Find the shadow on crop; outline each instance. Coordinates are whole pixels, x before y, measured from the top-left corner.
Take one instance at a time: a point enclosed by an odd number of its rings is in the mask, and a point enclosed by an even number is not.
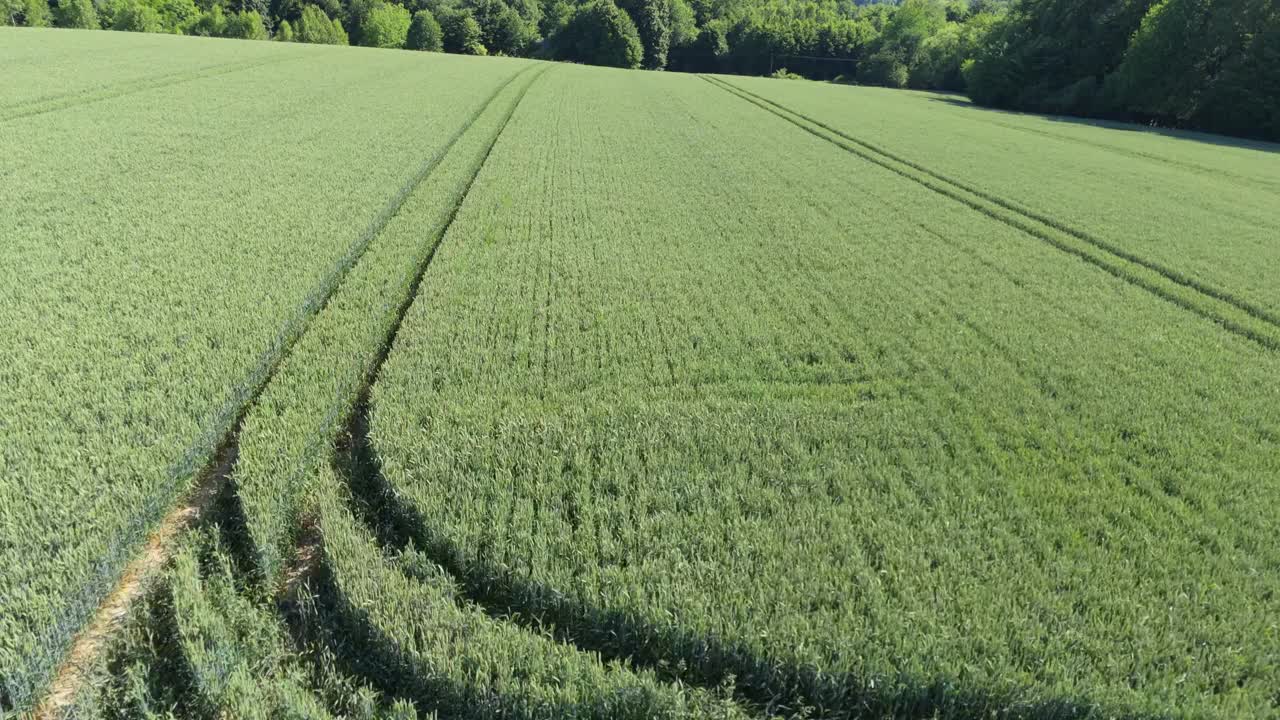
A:
[[[661,679],[716,691],[732,686],[735,700],[762,714],[814,718],[911,718],[1079,720],[1086,718],[1143,718],[1076,698],[1031,699],[1016,691],[996,692],[957,686],[954,680],[943,677],[923,681],[906,677],[875,679],[826,672],[817,667],[796,665],[726,639],[653,626],[621,612],[584,603],[547,586],[482,565],[467,562],[457,547],[431,530],[415,508],[399,497],[384,477],[370,440],[367,396],[358,405],[339,450],[338,470],[349,486],[352,511],[384,547],[400,549],[413,545],[454,577],[463,596],[496,621],[513,623],[606,659],[652,670]],[[367,670],[377,672],[406,667],[401,657],[383,657]],[[340,608],[339,617],[345,627],[361,626],[358,609]],[[385,638],[370,638],[366,653],[389,647]],[[414,683],[416,679],[404,676],[395,682]],[[420,687],[418,691],[434,693],[441,689]]]
[[[1012,116],[1037,118],[1053,122],[1130,132],[1136,132],[1224,147],[1271,153],[1280,153],[1280,144],[1263,140],[1221,135],[1200,131],[1173,128],[1142,122],[1138,119],[1125,120],[1018,111],[979,105],[960,96],[952,97],[930,95],[929,101],[963,108]]]
[[[194,699],[198,697],[195,678],[185,658],[181,644],[171,586],[168,582],[157,582],[148,592],[139,607],[125,622],[131,626],[126,638],[118,640],[109,652],[106,664],[106,683],[91,692],[97,693],[100,715],[107,720],[124,720],[133,718],[157,716],[167,711],[177,716],[201,720],[213,720],[213,715]]]

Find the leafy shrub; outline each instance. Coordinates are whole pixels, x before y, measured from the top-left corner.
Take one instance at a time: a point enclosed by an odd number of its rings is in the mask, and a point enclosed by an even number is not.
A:
[[[629,68],[639,68],[644,58],[644,49],[637,28],[631,18],[610,0],[599,0],[578,9],[557,36],[555,43],[557,58],[599,65]]]
[[[305,5],[295,27],[295,41],[306,43],[344,45],[348,44],[348,38],[340,23],[337,19],[332,20],[320,8],[313,5]]]
[[[413,50],[418,50],[439,52],[443,50],[442,37],[442,31],[440,25],[428,10],[421,10],[414,13],[406,41],[406,48]]]
[[[98,14],[92,0],[61,0],[58,9],[57,18],[59,26],[69,28],[94,29],[100,28]]]
[[[221,37],[226,33],[227,20],[221,5],[213,5],[209,10],[201,14],[198,19],[187,28],[186,33],[190,35],[213,37]]]
[[[443,48],[447,52],[452,53],[478,55],[487,55],[487,50],[483,42],[483,34],[480,26],[470,11],[459,9],[441,8],[437,14],[437,18],[441,27]]]
[[[164,24],[157,10],[150,6],[134,0],[118,0],[111,4],[110,14],[111,20],[111,29],[122,31],[159,33],[164,31]]]
[[[261,16],[255,11],[247,11],[245,12],[231,13],[227,18],[225,32],[225,37],[254,40],[265,40],[269,38]]]
[[[899,56],[891,52],[881,51],[871,57],[859,67],[858,76],[859,81],[864,83],[899,88],[906,87],[909,80],[909,71],[908,67]]]
[[[502,0],[468,0],[467,8],[479,26],[481,33],[481,41],[490,53],[499,53],[507,55],[524,55],[538,38],[538,28],[537,21],[541,16],[541,9],[527,10],[528,18],[509,3]]]
[[[402,6],[383,2],[371,8],[360,27],[360,42],[364,46],[386,48],[404,48],[411,22],[410,12]]]
[[[48,27],[51,22],[51,15],[49,6],[46,0],[24,0],[22,7],[24,18],[24,24],[29,27]]]

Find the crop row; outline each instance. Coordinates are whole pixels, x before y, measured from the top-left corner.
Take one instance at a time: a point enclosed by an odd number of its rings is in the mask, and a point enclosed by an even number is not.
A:
[[[1120,278],[1271,349],[1280,349],[1280,316],[1240,298],[1232,292],[1204,284],[1174,270],[1153,262],[1106,241],[1089,235],[1042,213],[1008,201],[965,182],[953,179],[877,146],[842,133],[826,124],[739,88],[727,81],[705,77],[711,83],[845,150],[914,181],[929,189],[1082,259]]]
[[[159,518],[186,492],[280,359],[380,227],[383,217],[419,167],[516,66],[496,60],[477,71],[455,58],[411,58],[385,53],[352,65],[346,55],[309,49],[306,60],[259,70],[204,77],[5,122],[1,174],[25,179],[0,188],[0,220],[8,229],[0,263],[1,399],[11,411],[0,422],[0,599],[0,707],[27,707],[48,681],[67,648]],[[231,62],[238,55],[215,43],[195,66]],[[83,53],[80,70],[87,77],[111,77]],[[351,132],[370,115],[379,123]]]
[[[1103,131],[1060,120],[982,111],[927,95],[864,89],[824,93],[807,91],[803,83],[773,83],[753,78],[732,78],[735,87],[756,94],[861,141],[891,149],[897,155],[1056,220],[1075,231],[1177,273],[1197,283],[1223,291],[1276,317],[1280,317],[1280,294],[1268,271],[1280,258],[1274,239],[1280,232],[1280,219],[1275,211],[1280,195],[1280,176],[1270,153],[1230,146],[1228,141],[1173,139],[1151,133]],[[1194,166],[1166,163],[1165,158],[1194,160]],[[1143,152],[1137,156],[1116,151],[1114,145]]]
[[[488,615],[457,595],[449,578],[406,543],[380,549],[369,529],[358,525],[350,508],[368,506],[377,491],[365,486],[359,500],[333,471],[354,472],[353,459],[333,460],[332,441],[363,383],[375,372],[385,345],[414,292],[413,267],[427,268],[434,245],[449,224],[517,106],[536,79],[536,73],[509,90],[502,90],[450,149],[385,229],[297,344],[246,421],[241,437],[241,460],[233,484],[249,535],[239,542],[245,563],[265,574],[270,582],[258,584],[270,597],[291,584],[306,583],[287,592],[302,596],[302,634],[328,647],[289,646],[267,602],[255,602],[234,591],[237,573],[222,552],[214,550],[199,568],[190,550],[178,557],[169,579],[179,663],[191,677],[188,704],[237,717],[323,716],[330,711],[320,697],[334,694],[334,674],[317,677],[299,655],[326,653],[399,700],[389,710],[402,715],[415,706],[476,717],[495,716],[683,717],[738,716],[734,707],[700,691],[690,694],[553,640]],[[317,578],[315,588],[297,577]],[[365,703],[368,712],[377,716],[376,704]],[[253,457],[269,459],[267,468]]]
[[[421,181],[381,230],[375,242],[288,357],[245,420],[240,439],[240,457],[232,480],[242,506],[255,569],[269,586],[278,583],[301,528],[299,512],[313,468],[329,460],[335,440],[376,367],[437,246],[494,143],[539,72],[530,65],[500,85],[424,166]]]
[[[292,606],[294,616],[307,616],[310,600],[307,587],[296,587],[311,574],[298,564],[294,549],[304,533],[298,511],[310,490],[308,479],[332,458],[334,440],[377,363],[444,230],[506,122],[540,72],[526,62],[482,100],[420,168],[389,206],[364,251],[275,371],[267,388],[256,398],[237,434],[237,464],[223,502],[211,519],[222,524],[225,543],[202,531],[178,553],[153,604],[163,609],[150,623],[156,637],[169,638],[167,647],[135,639],[114,650],[113,664],[129,663],[148,684],[159,686],[159,697],[150,697],[116,674],[103,693],[90,693],[76,709],[88,715],[137,712],[139,707],[176,703],[180,712],[245,718],[290,717],[413,717],[412,705],[379,702],[371,688],[352,685],[332,669],[333,659],[286,625],[276,611],[276,603]]]
[[[0,117],[6,118],[65,107],[90,99],[158,87],[208,74],[252,68],[265,63],[305,57],[307,52],[291,53],[287,49],[264,43],[231,51],[205,39],[186,41],[163,35],[130,36],[102,39],[83,33],[66,33],[44,28],[26,32],[6,31],[0,57],[8,71],[0,81]],[[102,68],[85,69],[85,57],[90,52],[98,61],[110,61],[109,71]]]
[[[243,717],[731,717],[780,715],[977,717],[1258,716],[1275,707],[1280,503],[1280,355],[1269,304],[1230,263],[1211,273],[1177,252],[1130,246],[1111,216],[1085,217],[1074,199],[1052,210],[1023,169],[998,182],[965,151],[918,163],[912,110],[886,106],[902,125],[850,130],[828,110],[841,88],[778,82],[747,86],[677,75],[446,58],[309,49],[265,81],[214,52],[173,76],[86,81],[70,94],[30,96],[44,114],[6,121],[30,142],[5,145],[0,172],[33,180],[0,192],[0,218],[17,229],[0,265],[0,316],[15,332],[0,339],[0,397],[13,411],[0,419],[0,663],[5,704],[25,705],[130,552],[231,431],[238,459],[213,527],[189,537],[108,672],[105,715]],[[1267,170],[1222,169],[1211,202],[1259,226],[1275,222],[1249,183]],[[960,115],[944,131],[1019,145],[1012,137]],[[1194,153],[1159,168],[1180,182],[1221,160]],[[88,127],[118,131],[88,142]],[[1124,155],[1146,169],[1145,149]]]
[[[697,78],[640,76],[621,86],[603,71],[573,70],[549,79],[503,137],[526,152],[495,154],[450,229],[373,391],[371,438],[387,484],[414,524],[417,549],[452,574],[471,600],[555,632],[581,648],[670,672],[688,686],[732,686],[739,701],[785,713],[810,709],[824,715],[1101,716],[1118,712],[1226,717],[1266,711],[1277,682],[1274,652],[1278,549],[1271,537],[1280,432],[1275,351],[1180,308],[969,203],[947,201],[908,173],[846,152],[747,101],[709,104]]]
[[[317,622],[340,640],[360,676],[377,679],[423,707],[448,717],[492,718],[511,717],[540,718],[742,718],[742,711],[720,694],[664,683],[650,670],[636,671],[621,660],[607,660],[551,637],[551,629],[530,628],[488,611],[459,591],[456,579],[411,544],[389,553],[378,545],[370,528],[361,525],[348,507],[355,501],[331,468],[324,467],[313,480],[317,491],[312,497],[316,528],[321,538]]]

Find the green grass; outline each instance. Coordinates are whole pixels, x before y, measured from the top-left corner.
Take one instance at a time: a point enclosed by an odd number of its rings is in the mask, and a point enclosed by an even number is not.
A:
[[[242,715],[653,716],[989,717],[1268,717],[1280,712],[1280,298],[1274,283],[1280,210],[1276,147],[982,111],[945,96],[760,79],[712,78],[398,52],[71,32],[2,30],[0,93],[0,179],[0,227],[12,228],[0,250],[0,433],[0,689],[19,708],[35,701],[66,646],[143,538],[226,441],[240,453],[220,521],[244,530],[228,548],[198,532],[166,574],[157,639],[119,650],[104,715],[126,716],[156,689],[156,667],[178,668],[193,713]],[[311,645],[294,638],[281,592],[300,540],[317,543]]]

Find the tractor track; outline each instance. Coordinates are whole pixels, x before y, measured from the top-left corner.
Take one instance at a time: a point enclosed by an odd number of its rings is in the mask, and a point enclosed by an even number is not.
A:
[[[347,417],[337,438],[318,438],[314,452],[321,452],[322,443],[333,441],[334,452],[331,461],[341,476],[349,480],[352,473],[360,471],[368,445],[368,409],[371,390],[392,348],[409,310],[416,300],[422,283],[440,247],[492,152],[528,91],[550,67],[542,67],[520,90],[506,111],[437,233],[426,255],[419,264],[408,290],[394,311],[394,318],[375,357],[366,370],[363,383],[354,402],[336,409]],[[315,602],[311,592],[313,584],[326,585],[322,535],[313,518],[303,515],[301,530],[290,561],[283,569],[283,578],[277,593],[277,603],[295,646],[300,648],[325,638],[328,629],[315,626],[315,612],[306,608]],[[348,674],[362,679],[388,697],[403,697],[409,678],[400,678],[404,683],[388,683],[385,678],[373,677],[358,671],[359,664],[338,654],[338,659],[344,661]],[[516,77],[524,74],[528,69],[518,72],[498,89],[500,93]],[[485,105],[486,110],[492,103],[492,98]],[[374,506],[363,507],[367,511]]]
[[[45,98],[0,109],[0,123],[46,114],[147,91],[174,86],[203,79],[211,78],[304,59],[300,57],[279,57],[219,64],[196,69],[146,77],[114,85],[101,86],[66,95]]]
[[[68,712],[94,668],[100,666],[112,635],[172,556],[178,538],[211,511],[229,482],[239,451],[239,433],[247,415],[297,341],[303,336],[311,320],[323,311],[346,277],[384,228],[472,125],[505,89],[527,69],[513,73],[488,96],[435,154],[423,161],[412,175],[402,184],[335,265],[261,357],[259,363],[216,416],[215,426],[226,430],[206,433],[170,468],[170,476],[179,482],[204,464],[204,468],[176,507],[170,507],[155,527],[148,529],[145,522],[135,523],[145,538],[142,550],[134,554],[86,622],[78,624],[81,629],[59,663],[34,712],[34,720],[52,720]],[[218,439],[211,454],[207,438],[217,433]],[[108,558],[103,567],[115,566],[116,558]],[[460,200],[450,216],[450,223],[461,204]],[[134,543],[122,543],[122,547],[135,547]]]
[[[953,200],[1068,254],[1072,255],[1126,282],[1271,350],[1280,350],[1280,316],[1234,295],[1124,250],[1109,242],[1035,211],[929,169],[871,143],[855,138],[814,119],[718,78],[700,75],[703,80],[831,144]]]

